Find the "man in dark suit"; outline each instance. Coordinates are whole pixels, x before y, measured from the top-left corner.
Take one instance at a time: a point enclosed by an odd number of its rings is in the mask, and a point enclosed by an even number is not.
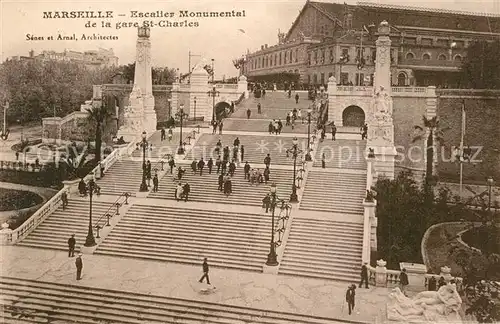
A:
[[[203,275],[200,279],[199,281],[201,284],[206,277],[207,280],[207,284],[211,285],[210,284],[209,275],[208,276],[209,270],[209,266],[207,262],[207,258],[204,258],[204,261],[202,265],[203,271]]]
[[[355,291],[356,287],[354,284],[348,287],[346,294],[346,301],[348,304],[348,310],[350,316],[353,310],[354,310],[355,304]]]
[[[361,272],[361,280],[359,284],[359,288],[361,288],[364,282],[365,284],[365,288],[369,288],[368,285],[368,271],[367,264],[366,262],[362,265]]]
[[[77,270],[77,280],[81,280],[81,275],[83,267],[83,262],[81,256],[84,254],[80,253],[79,252],[77,259],[76,257],[75,263]]]
[[[73,233],[70,238],[68,240],[68,249],[69,249],[68,253],[68,257],[74,257],[75,246],[76,244],[75,236]]]

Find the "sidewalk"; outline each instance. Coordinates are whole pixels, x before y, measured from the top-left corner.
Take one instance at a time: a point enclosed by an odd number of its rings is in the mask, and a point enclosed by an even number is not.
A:
[[[0,261],[1,275],[50,282],[125,291],[211,302],[232,305],[297,313],[358,321],[368,323],[384,322],[387,297],[390,289],[384,288],[356,289],[356,313],[350,316],[347,313],[347,305],[343,305],[348,284],[315,279],[247,272],[232,270],[211,268],[210,275],[211,283],[217,287],[216,293],[209,295],[199,294],[200,285],[197,281],[202,273],[201,266],[191,266],[178,264],[96,255],[83,255],[83,279],[76,282],[74,258],[68,258],[66,252],[13,246],[3,246]]]

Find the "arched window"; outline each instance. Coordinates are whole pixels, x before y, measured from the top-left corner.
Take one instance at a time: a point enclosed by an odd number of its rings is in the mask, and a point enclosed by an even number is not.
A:
[[[441,54],[438,56],[438,60],[446,60],[447,58],[445,54]]]
[[[288,63],[287,62],[287,53],[285,50],[284,57],[284,64]]]
[[[289,63],[292,63],[293,61],[292,56],[292,52],[293,54],[292,50],[290,50],[289,55]]]
[[[414,59],[415,57],[415,55],[413,53],[409,52],[406,54],[406,59]]]
[[[276,53],[275,52],[274,59],[274,66],[278,65],[277,64],[277,59],[278,57]]]
[[[406,86],[407,84],[407,77],[406,73],[402,72],[401,71],[398,75],[398,86]]]
[[[295,49],[295,62],[298,62],[298,49]]]
[[[279,56],[279,65],[283,64],[282,63],[282,54],[280,51]]]
[[[461,62],[462,60],[462,56],[458,54],[454,56],[454,61]]]
[[[430,60],[431,58],[430,54],[426,53],[424,55],[423,53],[422,59],[425,60]]]

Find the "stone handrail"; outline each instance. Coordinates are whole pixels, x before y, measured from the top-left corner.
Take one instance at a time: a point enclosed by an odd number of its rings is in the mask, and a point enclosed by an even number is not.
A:
[[[224,84],[224,89],[238,89],[238,85],[236,84]]]
[[[337,92],[359,93],[368,94],[373,94],[373,86],[343,86],[337,85]],[[392,93],[397,96],[399,94],[427,94],[428,88],[426,87],[392,87]]]
[[[427,91],[427,87],[392,87],[392,92],[395,93],[426,93]]]
[[[50,199],[32,215],[27,219],[24,223],[14,230],[8,228],[4,228],[0,231],[1,241],[1,245],[12,245],[20,241],[24,238],[30,233],[41,223],[50,215],[62,205],[62,196],[63,192],[67,191],[67,188],[63,188]]]

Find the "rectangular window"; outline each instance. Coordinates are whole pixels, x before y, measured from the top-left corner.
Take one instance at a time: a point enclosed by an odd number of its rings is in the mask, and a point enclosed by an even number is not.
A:
[[[295,62],[298,62],[298,49],[296,49],[295,52]]]
[[[416,43],[416,38],[404,38],[403,42],[404,44],[408,44],[415,45]]]
[[[321,79],[319,80],[321,80],[320,84],[323,85],[325,84],[325,74],[323,73],[321,73]]]
[[[329,57],[330,63],[333,63],[334,61],[333,49],[330,49],[329,53]]]
[[[317,74],[314,74],[313,77],[313,84],[317,84],[317,80],[318,82],[317,78]]]
[[[317,64],[317,53],[315,50],[313,53],[313,61],[314,63],[312,64]]]
[[[447,47],[449,46],[449,41],[446,39],[439,39],[438,38],[437,43],[438,46]]]
[[[290,51],[289,56],[289,63],[292,63],[293,61],[292,55],[293,51]]]
[[[364,84],[364,74],[362,73],[356,73],[355,79],[356,77],[356,83],[355,85],[363,86]]]
[[[311,75],[307,75],[307,83],[310,84],[311,82]]]
[[[421,41],[421,45],[427,46],[431,46],[432,44],[432,39],[430,38],[422,38]]]
[[[349,53],[349,48],[342,48],[342,54],[343,56],[347,56]]]
[[[349,74],[345,72],[342,72],[340,75],[340,84],[343,85],[347,85],[349,81]]]

